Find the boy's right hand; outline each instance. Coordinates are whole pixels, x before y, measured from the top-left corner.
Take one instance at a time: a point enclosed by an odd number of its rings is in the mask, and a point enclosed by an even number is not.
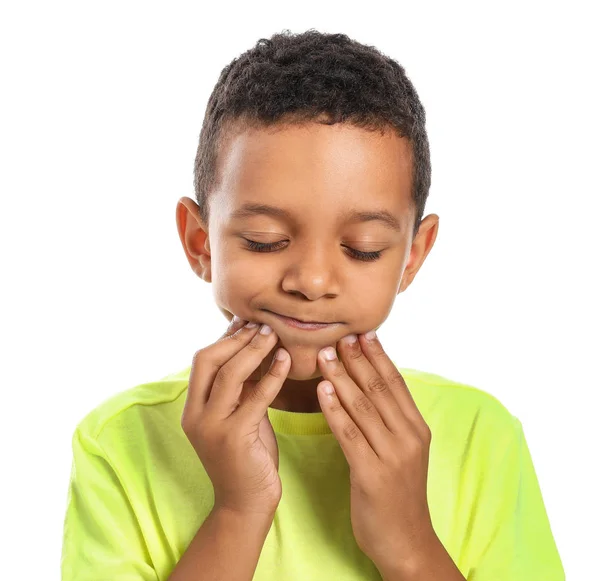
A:
[[[281,498],[282,488],[278,472],[278,448],[274,432],[267,415],[267,409],[282,388],[291,364],[290,355],[281,348],[286,357],[282,360],[274,360],[267,374],[258,381],[248,379],[278,342],[274,330],[266,335],[259,333],[260,326],[249,328],[244,320],[237,320],[217,342],[196,352],[193,358],[187,396],[181,420],[183,430],[195,450],[213,484],[216,508],[225,508],[240,514],[274,514]]]

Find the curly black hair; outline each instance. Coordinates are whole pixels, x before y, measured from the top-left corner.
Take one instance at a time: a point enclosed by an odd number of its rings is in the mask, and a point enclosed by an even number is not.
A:
[[[286,29],[268,39],[262,37],[254,46],[223,68],[208,101],[194,165],[194,189],[201,217],[208,226],[208,195],[218,183],[217,168],[217,155],[230,135],[244,129],[317,122],[329,125],[346,122],[366,130],[383,132],[390,127],[401,137],[408,138],[412,146],[412,200],[416,211],[412,237],[417,233],[422,219],[431,181],[430,149],[425,126],[425,111],[414,87],[402,66],[372,46],[362,44],[343,34],[325,34],[312,29],[295,35]]]

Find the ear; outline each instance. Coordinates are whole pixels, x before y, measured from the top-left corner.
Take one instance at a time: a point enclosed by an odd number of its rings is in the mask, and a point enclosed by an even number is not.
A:
[[[435,214],[430,214],[422,220],[418,231],[412,243],[410,254],[401,279],[398,294],[406,290],[412,282],[433,246],[436,239],[439,226],[439,217]]]
[[[211,265],[210,244],[208,236],[208,228],[203,222],[200,216],[200,209],[196,202],[188,197],[183,197],[178,201],[176,209],[176,220],[179,236],[187,259],[193,271],[206,282],[211,282]]]

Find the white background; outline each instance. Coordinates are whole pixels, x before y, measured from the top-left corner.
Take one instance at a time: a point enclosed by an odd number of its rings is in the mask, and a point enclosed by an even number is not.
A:
[[[218,4],[217,9],[197,3],[99,2],[15,2],[3,4],[0,16],[1,93],[0,176],[2,418],[0,422],[2,453],[1,503],[4,539],[3,578],[58,579],[73,430],[86,414],[114,393],[187,367],[195,350],[215,341],[225,329],[225,320],[214,304],[211,287],[195,276],[187,263],[176,231],[175,206],[181,196],[193,197],[193,163],[206,102],[222,68],[261,38],[286,29],[342,32],[393,57],[405,67],[426,109],[433,168],[433,180],[426,212],[441,216],[437,242],[411,287],[401,295],[379,335],[397,364],[441,374],[492,393],[523,423],[556,541],[569,579],[591,579],[597,572],[599,504],[598,449],[598,296],[599,129],[598,36],[590,2],[535,3],[369,2],[350,7],[348,2]]]

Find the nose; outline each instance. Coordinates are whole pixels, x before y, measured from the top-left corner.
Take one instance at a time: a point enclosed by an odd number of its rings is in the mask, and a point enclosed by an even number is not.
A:
[[[313,240],[313,243],[300,245],[292,252],[288,253],[289,262],[282,281],[282,289],[293,294],[301,294],[310,300],[316,300],[324,296],[329,297],[336,297],[340,291],[339,286],[338,271],[340,256],[334,256],[334,250],[325,249],[323,245],[318,245]]]

